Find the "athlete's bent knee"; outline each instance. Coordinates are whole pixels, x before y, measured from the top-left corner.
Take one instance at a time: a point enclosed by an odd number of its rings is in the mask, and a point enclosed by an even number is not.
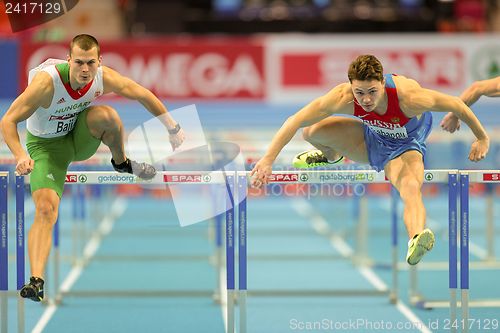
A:
[[[57,219],[58,208],[56,203],[49,199],[39,199],[35,204],[35,210],[37,217],[39,217],[41,221],[46,223],[55,224],[55,223]]]
[[[406,178],[401,181],[400,185],[400,189],[399,191],[402,199],[405,200],[415,200],[415,199],[420,197],[421,195],[421,188],[422,184],[417,179],[411,178]]]
[[[92,114],[91,118],[97,118],[99,125],[106,127],[115,126],[116,126],[119,119],[119,117],[116,111],[112,108],[108,106],[99,106],[99,109],[95,111],[96,115]]]
[[[312,134],[312,130],[310,126],[308,127],[303,128],[302,132],[302,136],[304,140],[309,141],[311,138]]]

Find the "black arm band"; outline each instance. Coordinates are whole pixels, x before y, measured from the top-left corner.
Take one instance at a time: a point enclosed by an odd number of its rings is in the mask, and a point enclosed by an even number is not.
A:
[[[168,129],[168,133],[174,135],[172,134],[177,134],[180,130],[181,128],[179,124],[177,123],[175,127],[171,129]]]

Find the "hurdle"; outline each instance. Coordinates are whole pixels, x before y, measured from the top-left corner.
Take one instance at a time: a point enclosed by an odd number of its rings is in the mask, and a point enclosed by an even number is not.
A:
[[[392,289],[362,290],[290,290],[270,291],[247,289],[247,223],[248,213],[247,200],[238,199],[238,206],[239,258],[239,277],[240,333],[245,333],[247,329],[246,310],[246,300],[247,296],[254,297],[265,296],[282,297],[286,296],[305,297],[364,296],[387,296],[390,302],[395,302],[398,297],[397,288],[397,273],[392,275]],[[300,171],[293,170],[291,171],[281,171],[273,172],[269,179],[269,184],[361,184],[388,183],[384,173],[373,170],[334,170]],[[458,175],[458,170],[424,170],[424,183],[433,183],[454,184],[449,180]],[[237,172],[239,192],[239,197],[247,194],[249,179],[249,172]],[[398,268],[397,255],[397,237],[393,235],[392,245],[393,249],[392,256],[392,269],[396,272]],[[397,219],[392,217],[393,224],[392,229],[395,234],[397,228],[395,224]],[[457,195],[451,188],[450,195]]]
[[[114,172],[86,171],[68,171],[65,184],[73,185],[116,184],[159,185],[223,185],[228,192],[226,199],[226,209],[224,214],[226,222],[226,261],[225,290],[182,290],[160,291],[151,292],[138,290],[116,291],[79,291],[61,290],[58,284],[59,264],[57,259],[54,267],[56,286],[56,301],[61,301],[63,297],[201,297],[215,298],[217,293],[226,296],[222,302],[225,307],[226,332],[234,332],[235,316],[235,279],[234,218],[235,206],[234,208],[235,173],[219,171],[185,171],[159,172],[152,180],[144,180],[132,175],[126,175]],[[8,172],[0,173],[0,204],[2,247],[0,247],[0,288],[2,311],[2,324],[0,333],[7,333],[7,320],[8,262],[7,221],[8,217],[7,202]],[[18,267],[18,290],[25,284],[24,272],[24,185],[29,182],[29,176],[16,176],[16,219],[23,224],[17,227],[17,232],[23,231],[22,236],[18,235],[17,263]],[[18,305],[18,332],[24,332],[24,312]],[[222,246],[222,239],[217,239],[217,246]],[[55,241],[58,246],[59,236],[55,233]],[[24,299],[18,297],[19,304],[24,304]],[[223,221],[219,218],[218,226],[222,225]],[[83,258],[81,264],[85,264],[86,258]],[[217,277],[225,278],[218,272]],[[22,239],[22,251],[19,246],[21,243]],[[218,249],[219,255],[222,250]],[[225,284],[220,280],[221,285]]]
[[[1,172],[0,177],[0,249],[0,298],[1,318],[6,320],[2,320],[0,326],[0,333],[8,333],[8,282],[8,270],[2,268],[8,266],[9,255],[8,250],[8,197],[8,172]]]
[[[8,268],[9,262],[9,255],[8,250],[9,242],[8,235],[9,231],[8,224],[8,196],[9,172],[0,172],[0,227],[1,231],[0,258],[0,293],[1,299],[0,303],[2,321],[0,327],[0,333],[8,333],[8,298],[11,296],[17,296],[20,289],[22,288],[25,282],[25,241],[24,220],[24,184],[21,177],[16,176],[16,229],[15,233],[16,237],[15,241],[16,245],[16,291],[11,293],[9,290],[9,282],[8,284],[9,272]],[[24,322],[25,322],[24,299],[20,297],[17,297],[17,325],[19,333],[24,333],[25,329]]]
[[[449,217],[449,264],[448,262],[450,296],[450,300],[430,300],[425,298],[422,294],[417,292],[416,285],[413,285],[411,292],[414,296],[413,305],[419,308],[425,309],[440,308],[450,308],[450,321],[454,323],[457,318],[457,307],[460,306],[462,310],[462,320],[458,321],[461,325],[462,331],[467,332],[469,329],[468,323],[469,315],[469,308],[500,307],[500,299],[483,299],[469,300],[469,271],[471,264],[469,261],[469,186],[470,183],[482,183],[491,184],[500,182],[500,170],[460,170],[457,179],[453,179],[453,190],[456,195],[450,195],[449,200],[450,212],[454,212]],[[460,241],[460,277],[461,301],[457,302],[457,296],[456,292],[458,284],[458,275],[457,271],[458,259],[458,249],[457,237]],[[487,265],[472,266],[479,269],[487,267]],[[488,247],[491,242],[488,236],[487,241]],[[456,331],[457,327],[451,327],[452,331]],[[457,230],[457,225],[461,226],[459,232]],[[487,229],[491,228],[488,221]]]
[[[24,220],[24,184],[22,181],[22,177],[16,176],[16,231],[15,233],[16,237],[15,241],[16,245],[16,274],[17,276],[16,291],[11,294],[9,291],[8,277],[9,273],[8,267],[9,263],[8,244],[9,246],[8,235],[9,231],[8,226],[8,196],[9,172],[0,172],[0,202],[1,234],[0,257],[0,282],[1,304],[1,315],[2,321],[0,329],[1,333],[8,333],[8,298],[11,296],[17,296],[19,291],[23,286],[25,282],[25,241]],[[17,325],[19,333],[24,333],[25,329],[24,322],[25,315],[24,306],[24,299],[17,297]]]

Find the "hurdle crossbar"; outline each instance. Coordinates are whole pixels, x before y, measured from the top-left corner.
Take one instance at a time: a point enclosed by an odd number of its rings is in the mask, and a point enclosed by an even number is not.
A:
[[[66,185],[83,184],[88,185],[95,184],[104,185],[108,184],[112,185],[123,184],[159,185],[164,184],[200,185],[209,184],[226,184],[225,177],[231,174],[231,172],[213,171],[166,171],[158,172],[151,180],[145,180],[131,174],[125,173],[120,173],[112,171],[67,171],[65,182]],[[29,183],[29,175],[24,177],[27,184]]]

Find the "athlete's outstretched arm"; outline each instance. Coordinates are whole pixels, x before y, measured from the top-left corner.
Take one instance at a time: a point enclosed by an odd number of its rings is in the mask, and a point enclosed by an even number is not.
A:
[[[458,97],[448,95],[432,90],[420,88],[414,88],[405,92],[408,96],[403,106],[410,114],[417,115],[427,111],[447,112],[451,110],[453,114],[468,125],[477,139],[472,145],[469,157],[470,160],[476,162],[482,160],[486,155],[489,149],[489,138],[484,128],[470,108]]]
[[[142,104],[150,113],[156,117],[165,125],[167,129],[171,131],[175,129],[177,123],[168,112],[165,106],[152,92],[131,79],[123,76],[117,72],[103,65],[104,94],[112,92],[132,100],[136,100]],[[171,134],[169,138],[173,148],[179,147],[184,140],[184,133],[181,128],[176,134]]]
[[[500,76],[495,78],[487,80],[477,81],[468,87],[459,97],[469,106],[475,103],[481,96],[494,97],[500,97]]]
[[[314,100],[287,119],[275,135],[272,140],[264,156],[257,162],[250,175],[255,175],[252,184],[257,187],[267,183],[267,179],[272,171],[272,165],[280,152],[284,147],[293,137],[300,128],[312,125],[333,114],[338,113],[346,112],[347,101],[346,92],[349,87],[346,88],[346,84],[341,84],[333,89],[325,95]],[[349,99],[352,103],[352,94]]]
[[[481,96],[496,97],[500,97],[500,76],[495,78],[487,80],[477,81],[464,90],[460,96],[464,103],[470,106],[476,102]],[[440,125],[443,129],[452,133],[456,130],[460,130],[460,122],[458,118],[450,111],[443,119]]]
[[[52,80],[48,74],[44,72],[39,72],[33,79],[24,92],[17,97],[11,105],[1,120],[0,125],[1,131],[4,139],[16,160],[16,172],[21,175],[29,174],[33,170],[34,162],[23,148],[21,144],[17,128],[17,124],[29,118],[40,106],[48,107],[53,97],[53,87]]]

